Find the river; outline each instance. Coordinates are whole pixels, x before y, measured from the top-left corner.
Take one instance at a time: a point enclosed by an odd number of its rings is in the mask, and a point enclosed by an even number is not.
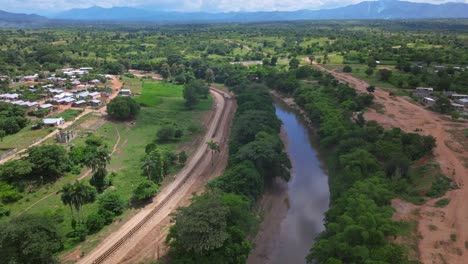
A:
[[[328,177],[317,152],[313,134],[300,115],[281,102],[275,102],[276,114],[283,124],[283,138],[286,144],[286,149],[292,164],[291,178],[289,182],[283,184],[284,188],[278,188],[273,192],[267,190],[266,196],[275,197],[269,203],[283,203],[283,209],[271,204],[268,205],[265,214],[265,219],[255,240],[256,246],[248,260],[249,264],[265,263],[272,264],[301,264],[306,263],[305,258],[314,242],[314,238],[324,229],[323,220],[329,205],[329,194]],[[281,200],[276,199],[279,194],[284,196]],[[277,189],[282,189],[282,193]]]

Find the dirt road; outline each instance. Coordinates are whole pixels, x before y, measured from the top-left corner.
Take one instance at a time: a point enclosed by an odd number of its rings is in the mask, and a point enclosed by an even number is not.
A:
[[[227,155],[227,132],[235,105],[234,101],[226,100],[220,93],[211,91],[212,94],[215,99],[216,105],[215,113],[208,128],[205,136],[185,167],[179,173],[175,175],[175,180],[153,199],[154,200],[139,211],[136,215],[115,232],[108,237],[89,254],[83,257],[78,263],[120,263],[135,247],[146,235],[168,217],[171,212],[179,205],[181,201],[189,195],[192,185],[200,179],[206,177],[205,173],[211,170],[215,170],[211,164],[211,155],[207,148],[206,141],[213,140],[219,142],[222,150],[219,155],[223,156]]]
[[[407,132],[415,132],[426,135],[431,135],[436,138],[437,145],[433,152],[444,174],[451,178],[459,185],[459,189],[448,192],[446,196],[451,199],[450,204],[444,208],[437,208],[433,206],[435,201],[428,201],[425,205],[418,207],[420,211],[418,228],[421,238],[419,244],[420,262],[425,263],[445,263],[458,264],[467,263],[468,253],[465,249],[465,241],[468,241],[468,187],[464,183],[468,174],[468,170],[463,161],[468,159],[468,153],[460,151],[467,142],[458,142],[447,130],[468,128],[468,123],[456,123],[439,114],[430,111],[419,105],[410,102],[404,98],[392,96],[387,92],[377,88],[374,93],[376,102],[385,106],[385,113],[381,114],[374,111],[365,113],[366,120],[375,120],[385,127],[398,127]],[[369,84],[350,75],[326,69],[322,66],[314,63],[314,67],[322,71],[330,73],[336,78],[346,82],[360,92],[365,92]],[[451,233],[457,236],[456,242],[451,240]]]

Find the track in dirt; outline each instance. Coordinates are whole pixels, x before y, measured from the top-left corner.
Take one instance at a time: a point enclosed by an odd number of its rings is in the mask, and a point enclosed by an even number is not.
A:
[[[450,148],[447,143],[464,145],[464,143],[458,143],[447,130],[468,128],[468,123],[456,123],[437,113],[432,112],[401,97],[392,96],[387,92],[376,88],[374,100],[385,107],[385,113],[381,114],[374,111],[366,112],[364,116],[368,120],[374,120],[386,127],[398,127],[407,132],[415,132],[426,135],[430,135],[436,138],[437,145],[433,152],[435,158],[440,165],[442,172],[456,182],[459,188],[449,192],[445,195],[452,200],[445,208],[438,208],[433,205],[437,199],[431,200],[425,204],[416,208],[419,212],[418,234],[421,238],[418,245],[421,263],[441,264],[445,263],[458,264],[466,264],[468,258],[465,243],[468,239],[468,202],[468,187],[465,183],[468,171],[464,164],[464,160],[468,160],[468,152],[457,152]],[[314,63],[313,67],[330,74],[336,78],[349,84],[360,92],[365,93],[368,83],[347,74],[327,69],[320,65]],[[455,242],[450,238],[450,234],[455,234],[457,238]]]
[[[222,134],[218,133],[220,125],[228,108],[232,107],[230,101],[225,99],[230,97],[225,93],[215,88],[211,87],[210,89],[217,102],[216,111],[208,130],[203,140],[195,153],[188,163],[177,175],[175,181],[164,190],[154,199],[152,203],[146,206],[116,232],[112,234],[105,240],[92,252],[79,261],[79,263],[115,263],[119,262],[119,258],[125,257],[125,252],[114,257],[117,251],[128,251],[129,247],[122,247],[130,240],[144,227],[149,223],[153,226],[175,209],[175,206],[184,195],[189,188],[187,181],[192,180],[198,176],[196,172],[201,171],[210,164],[207,153],[207,146],[205,142],[212,139],[222,143],[225,140]],[[139,241],[133,241],[134,243]]]

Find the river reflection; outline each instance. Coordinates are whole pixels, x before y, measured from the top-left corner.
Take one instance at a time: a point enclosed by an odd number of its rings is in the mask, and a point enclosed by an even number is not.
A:
[[[314,147],[314,142],[310,132],[302,118],[287,106],[281,102],[275,102],[276,114],[283,123],[285,132],[287,133],[287,151],[292,164],[292,176],[287,185],[289,207],[285,217],[281,223],[279,233],[277,245],[275,252],[271,252],[270,259],[274,264],[305,263],[305,258],[317,235],[324,230],[323,222],[324,214],[328,208],[329,202],[329,196],[328,177],[321,166],[322,165],[317,152]]]

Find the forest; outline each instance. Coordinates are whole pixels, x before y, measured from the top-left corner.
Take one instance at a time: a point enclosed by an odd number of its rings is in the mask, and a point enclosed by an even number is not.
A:
[[[225,172],[207,183],[205,192],[194,196],[189,205],[175,209],[166,241],[170,263],[245,263],[254,246],[252,240],[263,220],[257,206],[267,186],[276,179],[289,180],[291,165],[279,135],[282,124],[275,114],[271,93],[275,91],[284,97],[291,97],[313,123],[328,172],[331,198],[329,209],[325,216],[325,231],[318,236],[307,257],[308,263],[416,263],[411,246],[394,241],[403,235],[404,221],[392,221],[391,199],[398,198],[416,205],[424,204],[428,199],[441,197],[456,186],[438,166],[430,164],[433,150],[439,144],[433,136],[395,127],[389,128],[363,116],[369,111],[379,111],[376,89],[423,106],[428,110],[451,115],[451,121],[463,123],[468,114],[458,98],[468,93],[468,20],[370,21],[313,21],[270,23],[174,25],[130,24],[59,25],[44,29],[0,29],[0,91],[4,102],[0,103],[0,132],[1,154],[14,149],[11,142],[26,140],[33,133],[46,136],[53,128],[36,127],[39,120],[50,112],[13,104],[8,95],[29,102],[52,96],[46,87],[58,84],[66,92],[75,88],[76,79],[64,73],[66,68],[81,69],[90,68],[93,72],[77,78],[84,83],[96,80],[102,84],[89,92],[112,93],[112,82],[106,75],[116,75],[133,96],[117,96],[106,105],[109,119],[92,131],[87,130],[70,144],[60,144],[52,140],[29,148],[18,158],[0,164],[0,249],[0,258],[12,263],[55,263],[66,253],[82,245],[87,251],[91,248],[89,241],[109,231],[109,226],[124,219],[150,202],[191,157],[186,145],[204,132],[201,125],[203,116],[214,106],[209,90],[210,85],[220,87],[235,98],[237,106],[228,141],[229,156]],[[363,93],[315,66],[368,81],[370,86]],[[215,156],[220,148],[217,142],[209,141],[209,154]],[[82,111],[66,110],[69,116],[66,121],[74,120]],[[420,98],[417,92],[420,87],[430,88],[431,93]],[[158,80],[137,76],[136,71],[155,75]],[[47,204],[33,207],[49,196],[53,197]],[[428,96],[436,102],[432,105],[425,105]],[[80,177],[88,171],[90,179],[85,181]],[[97,116],[84,115],[85,122]],[[419,182],[428,182],[420,189]]]

